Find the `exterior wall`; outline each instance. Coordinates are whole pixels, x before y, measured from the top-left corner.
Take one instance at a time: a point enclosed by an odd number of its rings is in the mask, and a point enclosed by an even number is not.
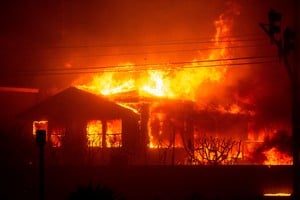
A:
[[[118,164],[122,165],[126,165],[130,162],[134,163],[138,160],[136,152],[138,152],[138,143],[139,139],[138,130],[138,122],[134,118],[122,120],[122,147],[118,148],[94,147],[88,147],[87,138],[86,126],[88,120],[78,120],[70,121],[63,123],[49,120],[48,125],[48,131],[50,132],[54,126],[55,128],[60,127],[65,130],[64,136],[62,138],[62,145],[59,147],[53,147],[50,140],[50,135],[48,132],[48,137],[45,149],[46,151],[46,163],[49,165],[62,165],[83,166],[106,165],[111,164],[115,165]],[[34,137],[32,131],[27,131],[27,135],[34,140]],[[32,130],[32,123],[28,122],[28,125],[26,129]]]

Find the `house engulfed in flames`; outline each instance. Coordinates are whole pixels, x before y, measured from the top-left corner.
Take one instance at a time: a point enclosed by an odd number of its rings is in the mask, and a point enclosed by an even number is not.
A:
[[[35,135],[37,130],[46,130],[46,148],[51,158],[49,162],[60,164],[79,164],[87,163],[91,164],[99,162],[100,163],[109,163],[114,156],[122,156],[123,151],[129,154],[133,154],[137,152],[139,138],[138,131],[138,116],[137,114],[110,101],[105,98],[71,87],[43,101],[24,112],[18,117],[30,123],[33,131],[31,134]]]
[[[251,156],[254,148],[262,143],[256,140],[249,140],[248,125],[251,120],[251,114],[243,112],[238,107],[222,108],[217,108],[209,110],[199,108],[195,102],[186,100],[175,100],[152,96],[142,98],[135,92],[121,93],[104,97],[72,87],[43,101],[20,115],[24,119],[33,125],[33,136],[38,128],[46,130],[47,148],[50,162],[58,164],[85,164],[92,165],[115,164],[159,164],[169,165],[246,164],[253,163],[258,164]],[[273,148],[265,152],[271,154],[264,160],[272,160],[261,164],[291,164],[291,157],[280,153]]]
[[[232,38],[231,31],[233,24],[233,16],[238,15],[239,11],[233,8],[220,15],[214,23],[216,32],[210,43],[210,48],[203,52],[197,51],[196,58],[190,62],[178,62],[135,65],[130,63],[107,67],[87,68],[88,72],[93,76],[84,75],[72,84],[75,88],[68,89],[50,98],[24,113],[22,117],[33,121],[33,135],[36,129],[47,129],[48,144],[57,152],[61,152],[62,160],[75,159],[76,163],[85,162],[96,164],[123,162],[131,164],[185,164],[189,165],[210,164],[291,164],[292,160],[290,154],[291,146],[289,128],[277,126],[266,128],[268,125],[256,128],[254,105],[250,96],[227,92],[227,88],[233,88],[240,83],[234,79],[236,74],[230,72],[230,65],[246,65],[251,64],[249,56],[237,59],[232,56],[237,52],[230,52],[229,44],[239,45],[239,40]]]

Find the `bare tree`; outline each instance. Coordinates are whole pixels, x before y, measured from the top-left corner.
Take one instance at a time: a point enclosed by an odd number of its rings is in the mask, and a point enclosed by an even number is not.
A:
[[[241,140],[235,140],[231,138],[227,138],[211,137],[203,136],[194,141],[194,146],[192,150],[191,148],[190,154],[192,161],[197,164],[208,164],[212,165],[227,164],[232,164],[236,162],[240,156],[241,154]]]

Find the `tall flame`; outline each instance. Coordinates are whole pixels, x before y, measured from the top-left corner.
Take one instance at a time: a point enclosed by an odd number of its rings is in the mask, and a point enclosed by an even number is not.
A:
[[[156,64],[138,65],[131,63],[122,63],[117,66],[113,70],[104,72],[93,76],[93,79],[84,84],[76,84],[77,87],[97,94],[108,95],[118,94],[132,91],[136,92],[141,97],[155,96],[171,99],[190,100],[196,102],[199,107],[202,104],[204,99],[216,96],[220,91],[216,91],[215,87],[210,85],[216,85],[223,83],[227,80],[228,70],[227,65],[231,65],[229,61],[224,61],[224,58],[230,58],[230,53],[226,47],[231,42],[229,37],[233,23],[232,16],[239,14],[238,8],[234,5],[230,5],[231,9],[222,14],[214,23],[216,32],[212,39],[216,48],[212,49],[205,54],[201,51],[201,56],[195,55],[196,58],[189,62],[167,63]],[[151,126],[150,128],[148,148],[167,148],[171,146],[182,147],[183,143],[175,130],[164,130],[164,127],[172,127],[167,120],[160,119],[156,122],[155,116],[150,116],[150,121],[153,120],[153,130],[156,125],[158,130],[151,132]],[[244,108],[235,101],[223,105],[219,104],[214,107],[214,111],[219,113],[233,115],[238,114],[250,116],[255,116],[254,112]],[[263,164],[291,164],[290,156],[281,154],[277,149],[272,148],[263,152],[267,159]],[[263,142],[263,137],[255,138],[249,133],[248,138],[253,142]],[[237,97],[232,98],[245,104],[251,103],[251,99],[246,98],[242,99]],[[122,139],[116,137],[110,136],[114,139],[115,137],[119,141]],[[173,141],[170,141],[169,137],[173,137]],[[239,159],[243,154],[238,154]],[[229,152],[228,157],[232,156]],[[107,146],[115,146],[110,144]],[[122,145],[118,142],[117,145]]]
[[[159,97],[176,98],[182,98],[195,101],[197,97],[197,94],[206,83],[216,83],[221,82],[225,78],[227,70],[224,66],[224,62],[211,60],[221,59],[224,57],[228,57],[228,53],[225,49],[229,42],[219,38],[229,36],[232,24],[232,15],[238,13],[232,12],[232,8],[226,13],[220,15],[219,19],[214,22],[216,28],[216,32],[213,39],[217,48],[213,49],[207,54],[190,62],[157,64],[153,65],[147,65],[147,69],[143,70],[139,69],[140,66],[135,65],[131,63],[126,63],[120,64],[117,68],[119,69],[130,68],[130,71],[106,72],[94,76],[92,80],[85,84],[77,84],[76,86],[81,89],[87,90],[94,93],[108,95],[130,91],[137,91],[141,96],[146,95],[151,95]],[[220,65],[223,67],[204,67],[209,65],[216,66]],[[200,58],[202,62],[198,62]]]

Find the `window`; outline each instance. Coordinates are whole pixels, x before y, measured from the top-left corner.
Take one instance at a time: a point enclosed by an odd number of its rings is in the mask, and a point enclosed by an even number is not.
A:
[[[57,148],[62,146],[62,140],[65,134],[65,128],[55,128],[51,130],[50,136],[50,140],[52,147]]]
[[[102,121],[100,120],[91,120],[89,121],[88,121],[86,130],[87,132],[88,147],[102,147],[102,136],[103,138],[102,129]]]
[[[54,128],[48,127],[48,121],[44,120],[42,121],[33,121],[33,134],[35,137],[37,129],[38,130],[46,130],[46,142],[50,142],[51,146],[52,147],[57,148],[62,146],[62,138],[64,137],[65,133],[65,128]]]
[[[47,142],[48,134],[48,121],[44,120],[45,121],[33,121],[33,133],[34,137],[36,135],[36,131],[39,130],[46,130],[46,140]]]
[[[109,147],[121,147],[122,145],[122,121],[118,119],[119,120],[108,120],[107,123],[106,141],[106,146]]]
[[[87,132],[88,147],[103,147],[112,148],[121,147],[122,145],[122,121],[121,119],[118,119],[114,120],[92,120],[88,121],[86,130]]]

